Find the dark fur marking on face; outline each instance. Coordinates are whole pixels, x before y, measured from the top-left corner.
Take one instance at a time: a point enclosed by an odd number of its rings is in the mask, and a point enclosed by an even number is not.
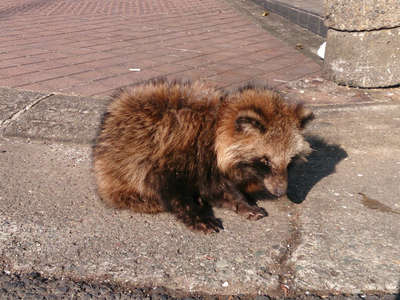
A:
[[[238,118],[236,121],[236,130],[239,131],[243,131],[247,128],[245,127],[249,126],[249,125],[256,129],[258,129],[261,133],[265,133],[266,129],[264,125],[262,124],[257,120],[251,117],[247,117],[243,116],[242,117],[238,117]]]

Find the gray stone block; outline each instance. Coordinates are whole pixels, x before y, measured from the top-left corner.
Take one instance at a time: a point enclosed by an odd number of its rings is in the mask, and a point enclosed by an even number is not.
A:
[[[339,30],[356,31],[371,30],[385,28],[392,28],[400,26],[400,1],[398,0],[325,0],[325,24],[327,27]]]
[[[19,137],[57,141],[87,144],[90,144],[94,139],[96,135],[97,129],[100,125],[101,116],[106,109],[106,105],[110,100],[83,98],[60,95],[54,95],[41,102],[22,114],[18,119],[11,122],[4,131],[4,135],[10,137]]]
[[[14,115],[24,109],[28,106],[33,104],[38,99],[45,96],[45,94],[37,93],[26,91],[19,91],[14,89],[6,88],[0,88],[0,126]]]
[[[332,30],[328,30],[324,70],[329,78],[340,84],[359,87],[386,87],[400,84],[400,45],[400,28],[363,32],[347,32]]]

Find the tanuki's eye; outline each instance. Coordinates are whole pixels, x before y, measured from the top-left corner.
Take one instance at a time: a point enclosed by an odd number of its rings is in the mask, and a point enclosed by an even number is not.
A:
[[[298,154],[296,155],[291,159],[291,163],[294,163],[307,162],[307,158],[303,155],[302,154]]]
[[[262,157],[261,159],[260,157],[260,162],[264,165],[268,167],[270,166],[270,162],[269,161],[266,157]]]

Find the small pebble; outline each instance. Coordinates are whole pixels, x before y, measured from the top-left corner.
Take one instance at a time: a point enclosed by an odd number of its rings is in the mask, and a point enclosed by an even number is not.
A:
[[[302,44],[298,43],[299,44],[296,44],[295,48],[298,50],[302,50],[304,48]]]

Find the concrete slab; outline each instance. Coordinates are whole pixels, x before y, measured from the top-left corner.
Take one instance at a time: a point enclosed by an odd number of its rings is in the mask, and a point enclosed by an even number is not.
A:
[[[0,88],[0,126],[5,122],[11,118],[17,113],[33,103],[45,95],[45,94],[26,91],[19,91],[11,89],[5,88]]]
[[[16,118],[6,129],[7,136],[0,139],[0,269],[12,273],[40,272],[43,277],[68,278],[112,283],[130,287],[165,287],[172,293],[188,294],[293,296],[308,293],[312,295],[399,293],[400,267],[399,177],[400,173],[400,105],[384,104],[315,108],[317,119],[309,129],[309,139],[315,151],[306,164],[294,166],[291,170],[288,198],[262,203],[270,215],[266,218],[255,222],[246,221],[227,210],[217,210],[216,215],[222,219],[225,230],[217,234],[207,235],[192,233],[167,214],[151,216],[106,209],[97,197],[90,167],[90,143],[103,103],[83,99],[81,104],[71,98],[53,96],[39,103]],[[18,138],[27,136],[26,131],[33,140],[37,134],[42,141],[27,142]],[[33,120],[41,118],[45,120],[35,130]],[[83,113],[92,105],[92,113]],[[311,135],[323,136],[325,142]],[[61,143],[62,139],[72,143]]]
[[[38,139],[78,143],[90,143],[94,138],[99,125],[101,116],[104,111],[109,100],[77,97],[58,95],[53,95],[40,102],[16,119],[9,123],[7,127],[4,131],[4,135],[10,137],[15,136]],[[10,103],[10,99],[0,97]]]
[[[339,144],[348,156],[337,165],[335,173],[318,181],[307,194],[306,199],[301,205],[300,224],[301,243],[298,248],[294,251],[290,261],[294,266],[294,289],[299,290],[318,291],[319,294],[342,293],[395,293],[399,291],[400,277],[400,189],[399,183],[400,173],[400,106],[378,106],[356,107],[350,109],[321,111],[317,117],[321,118],[310,129],[310,133],[319,133],[327,140]],[[309,170],[305,169],[305,183],[312,174]],[[324,164],[329,164],[329,157]]]
[[[326,7],[324,15],[326,16],[325,23],[327,27],[340,31],[369,31],[383,29],[395,28],[400,26],[400,16],[398,13],[400,10],[400,3],[396,0],[389,0],[381,2],[372,0],[363,1],[353,0],[330,0],[325,2],[325,7]]]
[[[219,210],[215,214],[223,220],[225,230],[219,234],[207,235],[193,233],[175,221],[171,215],[163,214],[154,216],[134,214],[128,212],[106,209],[96,196],[90,169],[90,148],[86,146],[75,146],[59,144],[26,143],[2,140],[0,146],[1,150],[0,165],[0,187],[2,191],[0,205],[0,257],[5,269],[14,272],[29,273],[33,270],[49,276],[115,282],[132,286],[161,286],[174,290],[211,294],[270,294],[279,289],[280,260],[286,251],[287,240],[291,237],[291,202],[265,203],[265,207],[271,216],[256,222],[245,220],[229,211]]]
[[[343,31],[329,29],[327,36],[327,46],[325,58],[324,70],[326,77],[341,85],[366,88],[371,88],[397,86],[400,84],[400,67],[392,61],[398,61],[400,57],[400,27],[395,28],[357,32]]]

